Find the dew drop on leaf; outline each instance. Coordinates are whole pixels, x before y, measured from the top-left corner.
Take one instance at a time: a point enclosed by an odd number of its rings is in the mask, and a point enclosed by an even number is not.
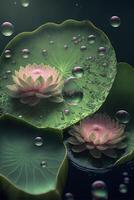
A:
[[[88,38],[89,43],[91,44],[95,43],[95,39],[96,39],[95,35],[89,35]]]
[[[73,68],[72,72],[73,76],[78,77],[76,78],[81,78],[83,76],[84,72],[83,68],[79,66],[77,66]]]
[[[23,49],[22,52],[22,57],[26,59],[29,57],[30,53],[29,49]]]
[[[106,52],[106,48],[104,47],[99,47],[98,49],[98,53],[100,56],[104,56]]]
[[[71,77],[72,78],[68,78],[65,82],[63,90],[63,96],[66,103],[70,105],[77,105],[82,101],[83,97],[83,93],[79,87],[78,88],[77,82],[77,78]]]
[[[30,4],[30,0],[21,0],[21,3],[22,7],[26,7],[25,8],[29,6]]]
[[[41,165],[42,168],[46,168],[47,166],[47,162],[46,161],[42,161],[40,165]]]
[[[9,59],[9,57],[10,59],[12,55],[11,54],[11,50],[8,49],[4,51],[4,54],[5,58]]]

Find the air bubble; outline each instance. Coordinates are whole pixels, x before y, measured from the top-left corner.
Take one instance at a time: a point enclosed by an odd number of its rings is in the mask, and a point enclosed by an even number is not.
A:
[[[11,58],[12,54],[11,56],[11,50],[8,49],[4,51],[4,57],[8,59]]]
[[[83,76],[84,72],[83,68],[79,66],[77,66],[73,68],[72,72],[73,76],[78,77],[76,78],[81,78]]]
[[[22,52],[22,57],[26,59],[29,57],[30,53],[29,49],[23,49]]]
[[[42,51],[43,56],[46,56],[48,52],[46,51],[48,50],[44,49]]]
[[[85,45],[84,45],[82,45],[80,49],[83,51],[88,49],[87,48]]]
[[[21,5],[26,8],[27,7],[30,5],[30,0],[21,0]]]
[[[104,200],[108,200],[108,193],[106,184],[102,181],[100,180],[93,182],[92,187],[92,196],[94,200],[99,200],[103,199]]]
[[[117,120],[121,123],[127,124],[129,122],[130,118],[130,116],[128,112],[124,110],[120,110],[116,112],[115,116]]]
[[[100,56],[104,56],[106,52],[106,48],[104,47],[99,47],[98,49],[98,53]]]
[[[46,161],[42,161],[40,165],[41,165],[42,168],[46,168],[47,166],[47,162]]]
[[[66,103],[70,105],[77,105],[82,101],[83,97],[83,93],[79,87],[78,86],[77,82],[77,78],[71,77],[72,78],[68,78],[65,82],[63,90],[63,96]]]
[[[88,38],[89,43],[91,44],[95,43],[95,39],[96,39],[95,35],[89,35]]]
[[[64,112],[65,115],[69,115],[70,114],[70,110],[69,109],[65,109]]]
[[[119,17],[117,16],[112,16],[110,20],[110,23],[112,27],[116,28],[120,26],[121,22]]]
[[[42,137],[36,137],[34,140],[35,147],[36,146],[40,147],[43,146],[43,141]]]
[[[11,36],[14,32],[14,27],[12,23],[8,22],[4,22],[1,27],[1,31],[3,35],[7,37]]]
[[[119,187],[119,192],[124,194],[128,192],[128,189],[126,185],[124,184],[120,184]]]

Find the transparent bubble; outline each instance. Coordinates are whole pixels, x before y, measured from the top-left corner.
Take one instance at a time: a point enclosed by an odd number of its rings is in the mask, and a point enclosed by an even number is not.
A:
[[[77,82],[77,78],[71,77],[69,78],[68,78],[65,82],[63,90],[63,96],[66,103],[70,105],[77,105],[82,101],[83,97],[83,93],[79,87],[78,86]]]
[[[93,200],[107,200],[108,198],[108,193],[106,184],[102,181],[100,180],[98,180],[92,183],[92,192],[91,190],[92,194]]]
[[[71,193],[66,193],[65,196],[65,200],[74,200],[73,194]]]
[[[11,70],[7,70],[6,73],[7,74],[11,74],[12,73]]]
[[[27,7],[30,5],[30,0],[21,0],[21,5],[26,8]]]
[[[34,140],[34,141],[35,146],[39,146],[37,147],[43,146],[43,141],[42,137],[36,137]]]
[[[68,45],[66,43],[64,46],[64,49],[68,49]]]
[[[88,48],[84,45],[83,45],[79,48],[83,51],[87,49]]]
[[[110,23],[112,27],[116,28],[120,26],[121,22],[119,17],[117,16],[112,16],[110,20]]]
[[[84,72],[83,68],[79,66],[77,66],[73,68],[72,72],[73,76],[78,77],[76,78],[81,78],[83,76]]]
[[[104,56],[106,52],[106,48],[104,47],[99,47],[98,49],[98,53],[100,56]]]
[[[94,35],[89,35],[88,38],[89,43],[92,44],[95,42],[96,36]]]
[[[3,35],[9,37],[7,36],[11,36],[14,32],[14,27],[12,23],[8,22],[4,22],[1,27],[1,31]]]
[[[47,162],[46,161],[42,161],[40,165],[41,165],[42,168],[46,168],[47,166]]]
[[[23,49],[22,52],[22,57],[26,59],[29,57],[30,53],[29,49]]]
[[[43,56],[46,56],[48,52],[46,51],[48,50],[44,49],[42,51]]]
[[[54,44],[54,41],[52,40],[48,43],[53,44]]]
[[[123,172],[123,176],[128,176],[128,172],[124,171],[126,172]]]
[[[76,41],[78,38],[75,36],[73,36],[72,39],[72,41]]]
[[[129,184],[130,180],[130,178],[128,177],[124,177],[124,182],[125,184]]]
[[[71,110],[65,109],[64,112],[65,115],[69,115],[70,111]]]
[[[8,59],[11,58],[12,54],[11,56],[11,50],[8,49],[4,51],[4,57]]]
[[[126,185],[124,184],[120,184],[119,187],[119,192],[124,194],[128,192],[128,189]]]
[[[124,110],[120,110],[116,112],[115,116],[117,120],[121,123],[127,124],[129,122],[130,118],[130,116],[128,112]]]

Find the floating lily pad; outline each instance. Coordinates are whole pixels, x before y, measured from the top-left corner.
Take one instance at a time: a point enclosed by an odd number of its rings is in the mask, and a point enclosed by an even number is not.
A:
[[[15,37],[6,47],[0,59],[0,85],[1,89],[0,94],[0,103],[3,113],[7,113],[17,118],[20,116],[24,120],[29,123],[41,128],[48,127],[59,129],[63,129],[73,124],[98,110],[99,108],[105,100],[110,90],[116,74],[116,59],[114,50],[110,42],[105,34],[88,21],[79,22],[72,20],[68,20],[61,24],[47,23],[31,33],[22,33]],[[14,74],[15,70],[19,70],[20,66],[25,66],[32,63],[40,64],[42,63],[56,68],[60,73],[65,81],[65,85],[63,89],[64,103],[54,103],[44,100],[39,104],[32,108],[21,103],[16,99],[11,98],[8,94],[6,86],[12,84],[12,74]],[[74,82],[68,83],[68,82],[72,81],[72,77],[74,77]]]
[[[109,159],[108,157],[104,159],[99,160],[99,162],[97,158],[96,160],[91,158],[91,155],[89,158],[89,154],[85,152],[77,154],[73,153],[68,146],[69,151],[68,154],[74,165],[85,170],[96,171],[97,173],[97,170],[106,171],[111,169],[111,167],[125,163],[134,159],[134,86],[133,88],[134,82],[134,71],[133,67],[126,63],[119,63],[117,66],[117,75],[114,82],[113,86],[105,102],[102,106],[97,112],[100,113],[106,113],[112,117],[110,118],[116,118],[116,112],[120,110],[124,110],[128,112],[130,116],[130,120],[126,126],[127,140],[126,139],[127,148],[118,155],[117,159]]]
[[[41,199],[51,200],[60,199],[60,195],[62,190],[64,186],[67,170],[66,155],[66,151],[65,147],[62,142],[62,135],[52,130],[40,130],[21,122],[11,119],[3,117],[0,121],[0,188],[6,193],[7,199],[12,199],[17,200],[24,199],[22,200],[29,199],[43,200]]]

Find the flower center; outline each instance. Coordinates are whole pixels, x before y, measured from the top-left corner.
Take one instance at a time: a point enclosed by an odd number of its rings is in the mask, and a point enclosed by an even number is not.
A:
[[[37,75],[41,74],[42,70],[40,69],[35,69],[35,71],[34,69],[32,73]]]

